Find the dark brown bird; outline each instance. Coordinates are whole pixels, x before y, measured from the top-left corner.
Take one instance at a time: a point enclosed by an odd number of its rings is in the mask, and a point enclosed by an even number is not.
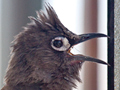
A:
[[[84,61],[90,61],[108,65],[107,63],[101,60],[86,56],[80,55],[73,55],[70,51],[71,47],[82,42],[93,38],[102,37],[107,37],[109,36],[103,34],[97,33],[93,33],[78,35],[75,34],[70,31],[62,24],[53,8],[48,4],[46,4],[46,8],[47,14],[43,13],[42,11],[38,12],[37,13],[37,18],[31,17],[29,17],[31,21],[24,29],[23,31],[16,36],[12,46],[11,57],[5,78],[5,84],[3,88],[0,90],[72,90],[72,87],[76,87],[74,80],[75,81],[76,80],[80,82],[81,81],[79,77],[79,71]]]

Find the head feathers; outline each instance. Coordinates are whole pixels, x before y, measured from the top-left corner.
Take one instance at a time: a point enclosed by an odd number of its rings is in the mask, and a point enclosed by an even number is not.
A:
[[[73,38],[77,36],[76,35],[70,31],[62,24],[57,15],[55,11],[51,5],[50,4],[46,4],[45,8],[47,12],[47,14],[45,14],[42,10],[40,11],[36,11],[37,15],[37,18],[35,18],[31,16],[27,17],[33,22],[31,23],[29,23],[27,27],[28,28],[33,28],[34,26],[37,27],[42,30],[55,30],[56,32],[56,30],[60,32],[62,34],[63,34],[68,37],[72,39],[75,39]]]
[[[33,23],[28,24],[28,27],[32,25],[36,25],[34,26],[39,27],[43,30],[44,29],[45,30],[49,29],[54,30],[58,29],[56,30],[60,30],[60,28],[63,29],[65,29],[64,25],[62,24],[57,15],[55,11],[52,7],[53,6],[51,6],[47,4],[46,3],[45,9],[46,7],[47,14],[46,14],[42,11],[36,11],[37,15],[37,18],[35,18],[31,16],[29,17],[32,22]]]

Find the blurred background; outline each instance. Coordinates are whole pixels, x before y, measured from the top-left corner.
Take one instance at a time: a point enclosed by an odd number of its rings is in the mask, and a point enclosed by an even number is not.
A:
[[[29,23],[30,21],[27,16],[32,16],[36,17],[36,15],[35,11],[41,10],[39,9],[45,10],[44,6],[46,2],[51,4],[54,8],[58,16],[61,21],[68,29],[77,34],[90,33],[97,32],[107,34],[107,0],[0,0],[0,89],[3,85],[3,79],[5,75],[6,70],[10,56],[9,54],[10,52],[11,41],[13,40],[15,35],[24,29],[22,27],[26,25],[26,23]],[[99,64],[89,62],[85,62],[80,72],[80,76],[82,81],[82,83],[80,83],[76,82],[78,87],[72,90],[107,90],[107,66]],[[101,59],[107,62],[107,39],[105,38],[101,38],[97,39],[94,39],[80,44],[73,48],[72,51],[75,55],[77,53],[86,55]]]

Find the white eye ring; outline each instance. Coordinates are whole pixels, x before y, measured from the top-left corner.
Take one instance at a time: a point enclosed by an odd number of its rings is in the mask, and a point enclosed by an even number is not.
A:
[[[67,38],[65,37],[54,37],[56,38],[52,39],[51,44],[52,48],[58,51],[66,51],[70,46],[70,44]]]

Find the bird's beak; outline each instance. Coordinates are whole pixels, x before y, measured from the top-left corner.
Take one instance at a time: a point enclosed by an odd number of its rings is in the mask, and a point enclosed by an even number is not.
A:
[[[80,43],[94,38],[103,37],[110,37],[104,34],[98,33],[90,33],[88,34],[76,35],[75,39],[74,37],[73,45],[79,44]],[[71,54],[73,59],[72,62],[73,64],[73,62],[76,63],[77,61],[77,63],[81,62],[79,63],[86,61],[96,62],[99,63],[109,65],[109,64],[99,59],[97,59],[92,57],[81,55],[80,54],[76,55]],[[92,54],[92,51],[91,52]]]
[[[104,37],[108,37],[108,38],[110,37],[104,34],[98,33],[87,33],[89,34],[76,35],[74,42],[74,45],[88,40],[95,38]]]

